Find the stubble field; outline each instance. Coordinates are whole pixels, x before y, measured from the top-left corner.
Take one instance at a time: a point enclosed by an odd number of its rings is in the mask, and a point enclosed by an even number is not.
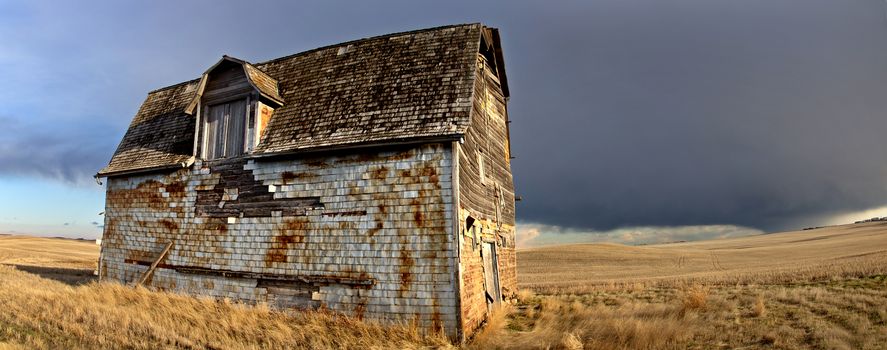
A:
[[[484,330],[467,344],[452,344],[444,337],[407,324],[386,326],[323,312],[277,312],[262,305],[251,306],[95,282],[92,277],[98,250],[93,242],[0,235],[0,348],[219,348],[433,348],[694,349],[887,349],[887,223],[870,223],[732,239],[633,247],[611,244],[571,245],[518,250],[520,300],[499,309]]]

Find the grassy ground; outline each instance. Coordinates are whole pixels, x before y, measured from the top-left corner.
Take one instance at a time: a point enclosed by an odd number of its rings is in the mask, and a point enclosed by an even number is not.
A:
[[[599,349],[885,349],[887,340],[887,277],[881,276],[795,284],[714,286],[694,285],[682,287],[644,287],[602,290],[576,295],[537,296],[525,291],[521,302],[479,337],[474,345],[479,348],[534,349],[538,348]]]
[[[0,332],[0,342],[40,349],[111,349],[115,348],[138,349],[176,348],[199,349],[362,348],[408,348],[422,346],[445,347],[450,345],[445,337],[428,334],[408,325],[388,327],[322,312],[290,313],[274,312],[263,306],[255,307],[165,293],[152,292],[142,288],[135,289],[114,283],[90,283],[79,286],[72,286],[8,267],[0,267]]]
[[[322,312],[285,313],[257,307],[157,292],[92,281],[97,249],[91,242],[0,236],[0,348],[219,348],[424,348],[687,349],[885,349],[887,338],[887,225],[865,224],[735,239],[638,247],[614,245],[574,245],[524,250],[518,252],[520,301],[497,310],[487,327],[468,344],[453,345],[445,338],[410,325],[385,326]]]
[[[147,349],[170,348],[203,349],[359,348],[364,349],[414,348],[427,347],[442,348],[453,347],[445,336],[428,333],[412,325],[385,326],[325,312],[279,312],[270,310],[267,306],[247,306],[242,304],[132,288],[114,283],[97,283],[92,276],[99,252],[94,242],[14,236],[0,236],[0,348],[55,349]]]

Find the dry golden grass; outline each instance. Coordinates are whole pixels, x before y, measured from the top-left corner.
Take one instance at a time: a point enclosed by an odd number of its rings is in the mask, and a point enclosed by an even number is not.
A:
[[[276,312],[262,305],[250,306],[94,282],[71,271],[92,271],[95,259],[94,245],[67,240],[33,242],[21,237],[15,244],[0,236],[0,265],[0,293],[0,349],[11,348],[248,348],[432,348],[509,349],[884,349],[887,343],[887,225],[869,224],[738,239],[641,247],[610,245],[577,245],[519,251],[520,301],[497,309],[486,325],[468,344],[454,345],[444,337],[410,325],[384,326],[324,312]],[[70,250],[87,249],[82,256]],[[17,243],[29,250],[17,250]]]
[[[887,276],[867,278],[793,285],[724,286],[712,287],[707,292],[691,287],[693,294],[677,288],[653,288],[636,291],[607,290],[578,295],[540,296],[521,300],[504,327],[486,329],[484,338],[476,340],[473,346],[477,348],[522,349],[575,349],[577,342],[585,349],[842,349],[883,349],[887,343]],[[704,299],[704,308],[697,302],[697,298]],[[688,294],[693,301],[691,308],[687,303]],[[767,305],[764,313],[761,305],[765,300]]]
[[[118,284],[90,282],[97,257],[96,244],[71,240],[2,236],[0,240],[0,348],[72,349],[85,348],[105,349],[124,348],[133,349],[188,348],[202,349],[357,348],[381,349],[396,348],[448,348],[453,346],[447,338],[412,325],[382,325],[324,312],[276,312],[263,305],[251,306],[235,303],[132,288]],[[71,274],[66,278],[59,276],[65,272]]]
[[[144,349],[171,348],[206,349],[353,348],[392,348],[449,347],[449,340],[443,336],[425,332],[411,325],[386,326],[323,312],[275,312],[262,305],[255,306],[149,291],[143,288],[135,289],[115,283],[91,283],[74,287],[0,265],[0,331],[0,341],[39,349],[84,348],[108,349],[115,348]]]

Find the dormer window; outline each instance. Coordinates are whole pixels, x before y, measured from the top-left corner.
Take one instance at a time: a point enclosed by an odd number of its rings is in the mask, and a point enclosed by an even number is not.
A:
[[[211,105],[205,108],[205,122],[203,126],[205,130],[203,159],[213,159],[239,156],[252,149],[252,138],[248,136],[254,127],[247,121],[248,107],[247,99],[239,99],[233,101]]]
[[[186,110],[188,114],[200,111],[197,126],[199,130],[195,145],[196,155],[206,160],[235,157],[251,152],[256,147],[275,107],[282,106],[282,99],[278,93],[276,81],[247,62],[226,56],[203,74],[196,96]]]

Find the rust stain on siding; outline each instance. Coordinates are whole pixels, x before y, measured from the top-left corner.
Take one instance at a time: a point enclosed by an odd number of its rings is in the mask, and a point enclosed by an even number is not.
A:
[[[307,159],[309,160],[304,160],[303,163],[310,167],[318,168],[321,169],[325,169],[329,168],[329,165],[325,160],[321,159]]]
[[[106,240],[111,240],[115,238],[116,238],[118,232],[117,231],[117,219],[115,218],[110,218],[108,221],[104,230],[103,236],[102,238]]]
[[[309,180],[314,179],[318,177],[318,175],[308,172],[295,172],[285,171],[281,173],[281,178],[284,185],[296,183],[296,180]]]
[[[375,223],[375,227],[371,228],[367,231],[367,233],[369,237],[373,237],[381,231],[384,227],[384,225],[382,221],[381,221],[377,218]]]
[[[166,192],[170,193],[170,197],[174,199],[180,199],[184,197],[185,191],[185,186],[181,181],[176,181],[169,184],[165,185]]]
[[[416,199],[411,202],[411,206],[413,207],[414,215],[414,220],[418,228],[419,227],[424,227],[424,214],[423,214],[420,202]]]
[[[399,253],[399,266],[400,286],[398,291],[400,296],[402,297],[410,290],[413,279],[412,270],[415,263],[414,259],[410,256],[410,252],[408,246],[408,242],[404,236],[400,239],[401,247]]]
[[[440,304],[437,298],[433,296],[432,315],[432,329],[436,331],[443,328],[443,323],[441,317],[440,308]]]
[[[305,235],[309,225],[307,217],[301,216],[284,222],[281,228],[277,230],[272,239],[271,247],[267,249],[264,261],[266,267],[270,267],[277,263],[283,263],[287,262],[287,257],[290,249],[294,249],[296,245],[305,243]]]
[[[157,253],[153,253],[148,251],[132,249],[127,252],[127,261],[153,261],[152,257],[155,258]]]
[[[141,183],[134,189],[125,189],[108,191],[108,200],[111,205],[117,207],[139,207],[146,206],[155,210],[164,210],[169,209],[159,190],[163,185],[159,182],[155,180],[148,180]]]
[[[360,299],[355,307],[353,311],[353,316],[359,320],[363,320],[364,314],[366,310],[367,302],[365,298],[360,298]]]
[[[397,161],[408,160],[414,156],[413,152],[407,151],[399,152],[392,155],[385,155],[377,153],[362,153],[355,156],[341,158],[336,160],[336,164],[351,164],[374,163],[392,161]]]
[[[179,225],[175,222],[171,220],[167,219],[160,220],[160,224],[167,230],[171,232],[175,232],[179,230]]]
[[[372,171],[371,170],[371,175],[372,179],[379,180],[383,180],[387,178],[387,173],[388,175],[389,170],[387,166],[382,166],[377,169]]]

